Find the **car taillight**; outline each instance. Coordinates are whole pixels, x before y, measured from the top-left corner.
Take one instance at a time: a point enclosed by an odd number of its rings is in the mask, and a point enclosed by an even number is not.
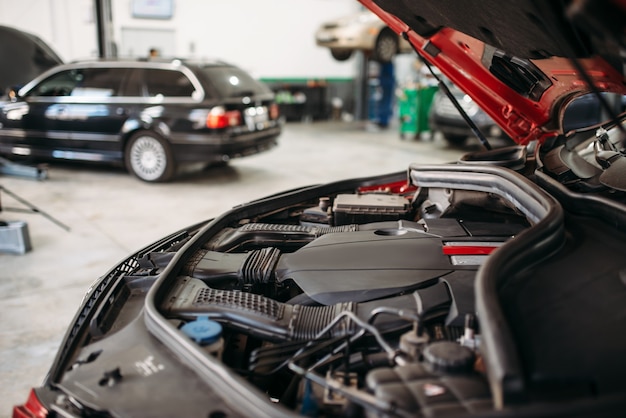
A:
[[[26,403],[22,405],[14,406],[12,416],[12,418],[46,418],[48,415],[48,411],[42,404],[39,400],[34,390],[31,389]]]
[[[270,106],[269,112],[270,114],[270,118],[273,120],[278,119],[280,113],[278,104],[274,103],[273,102]]]
[[[240,125],[242,121],[241,113],[237,110],[227,111],[221,106],[213,107],[207,116],[206,122],[206,126],[211,129],[216,129],[223,128]]]

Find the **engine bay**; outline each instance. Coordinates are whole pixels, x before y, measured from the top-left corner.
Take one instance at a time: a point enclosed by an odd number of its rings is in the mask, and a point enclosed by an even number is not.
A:
[[[412,165],[404,172],[302,188],[238,206],[219,217],[172,235],[125,262],[98,285],[104,300],[91,315],[89,303],[80,318],[88,318],[82,347],[67,365],[57,386],[73,400],[63,408],[94,408],[102,402],[119,417],[135,410],[135,391],[148,386],[173,402],[160,402],[139,414],[179,415],[180,385],[184,383],[186,415],[239,416],[234,393],[245,393],[247,404],[259,409],[259,416],[381,417],[394,416],[461,416],[506,411],[507,405],[535,405],[529,399],[549,401],[610,396],[622,390],[623,343],[611,330],[623,328],[625,315],[609,316],[605,310],[624,312],[622,233],[613,225],[626,223],[612,208],[625,193],[595,181],[599,176],[573,178],[584,163],[569,159],[558,145],[529,155],[527,146],[470,155],[459,164]],[[577,213],[577,203],[590,198],[597,204],[594,214]],[[575,150],[591,164],[593,153],[586,142]],[[575,260],[596,254],[584,267]],[[534,181],[521,173],[533,169]],[[557,179],[570,178],[567,189]],[[573,324],[594,323],[593,327],[569,326]],[[607,241],[615,245],[598,250]]]
[[[203,350],[249,381],[276,403],[306,415],[313,409],[318,416],[358,416],[367,411],[406,413],[415,410],[478,410],[492,407],[490,391],[478,353],[480,329],[476,316],[474,281],[477,269],[491,253],[530,226],[532,222],[519,208],[493,191],[459,190],[431,187],[423,189],[402,182],[357,188],[353,193],[340,192],[323,196],[251,218],[241,219],[213,235],[188,259],[160,306],[161,313]]]

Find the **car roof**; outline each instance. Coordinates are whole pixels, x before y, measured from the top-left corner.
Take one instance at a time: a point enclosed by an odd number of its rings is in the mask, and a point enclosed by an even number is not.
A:
[[[96,59],[77,60],[66,64],[61,64],[47,70],[31,80],[20,89],[20,94],[23,94],[44,79],[59,71],[76,69],[93,68],[148,68],[174,70],[181,69],[192,72],[194,67],[234,67],[230,64],[219,60],[190,60],[175,58],[159,58],[151,59],[134,59],[118,58]]]
[[[135,67],[139,68],[144,67],[155,67],[172,66],[174,67],[183,65],[190,66],[230,66],[232,65],[222,60],[212,59],[207,59],[201,60],[181,58],[174,57],[170,58],[161,57],[151,58],[116,58],[108,58],[86,59],[73,61],[65,65],[67,67],[83,67],[87,66],[100,67]]]

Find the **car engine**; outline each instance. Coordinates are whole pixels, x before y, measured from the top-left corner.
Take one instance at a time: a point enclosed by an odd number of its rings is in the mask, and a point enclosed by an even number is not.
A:
[[[512,147],[466,156],[456,164],[409,166],[409,171],[304,187],[237,206],[219,217],[174,233],[123,261],[93,287],[61,353],[72,353],[57,370],[55,389],[64,395],[53,399],[54,407],[88,416],[314,416],[323,417],[468,416],[503,412],[511,405],[533,405],[528,399],[544,399],[574,411],[578,407],[563,398],[588,400],[623,393],[624,342],[611,330],[623,328],[625,315],[606,315],[624,310],[622,233],[594,217],[610,219],[613,224],[626,224],[626,219],[612,210],[605,195],[623,199],[624,190],[597,186],[596,177],[576,176],[595,153],[583,142],[579,159],[573,161],[561,147],[531,154],[532,147]],[[585,199],[596,203],[594,215],[577,212],[577,204]],[[144,390],[160,402],[138,404],[135,397]],[[592,253],[596,259],[583,265],[575,261]],[[567,188],[556,180],[569,179]],[[579,323],[602,324],[582,328]],[[534,182],[524,171],[533,170]],[[588,196],[581,191],[599,190]]]
[[[159,307],[163,315],[197,344],[198,348],[223,363],[269,396],[271,400],[304,415],[320,416],[411,415],[417,408],[425,413],[473,411],[492,408],[491,394],[478,351],[481,330],[475,315],[474,277],[488,255],[531,225],[525,214],[507,200],[492,192],[406,186],[406,181],[357,188],[352,192],[329,194],[252,218],[241,219],[213,235],[186,263]]]

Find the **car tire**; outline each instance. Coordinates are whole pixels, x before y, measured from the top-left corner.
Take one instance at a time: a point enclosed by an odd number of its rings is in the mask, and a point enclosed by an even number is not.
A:
[[[345,61],[351,58],[353,53],[353,51],[352,50],[332,49],[330,51],[333,58],[338,61]]]
[[[463,146],[467,140],[467,136],[463,135],[453,134],[444,134],[443,136],[446,141],[450,144],[456,146]]]
[[[399,45],[398,36],[389,29],[385,28],[379,34],[377,38],[374,46],[373,55],[373,59],[380,62],[390,62],[398,52]]]
[[[163,138],[154,132],[146,131],[141,131],[132,135],[127,143],[125,151],[125,163],[128,170],[139,179],[148,182],[163,182],[171,179],[175,171],[175,165],[173,155],[169,145]]]

